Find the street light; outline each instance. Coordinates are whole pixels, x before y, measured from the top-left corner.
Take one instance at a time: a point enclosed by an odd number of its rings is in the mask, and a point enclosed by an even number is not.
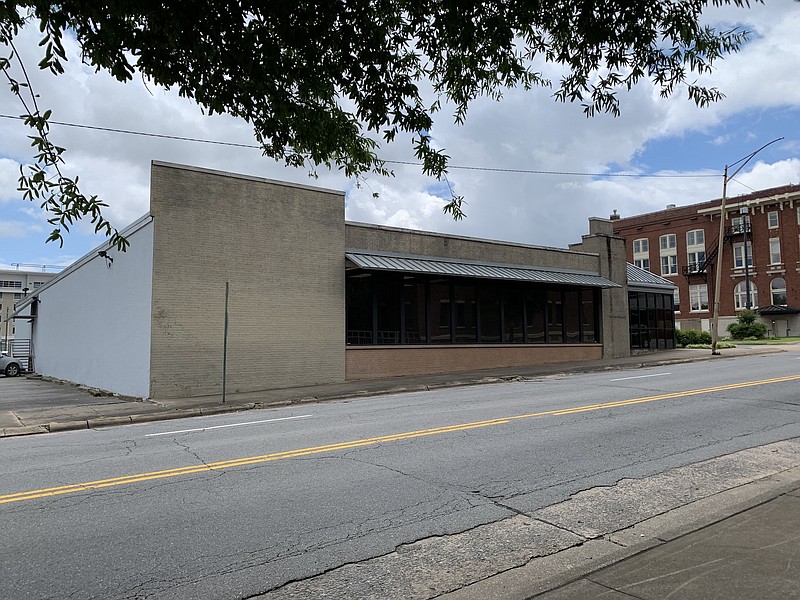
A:
[[[717,256],[717,265],[715,274],[714,303],[711,332],[712,338],[712,355],[718,355],[717,347],[718,341],[719,310],[720,304],[720,293],[725,226],[726,208],[727,182],[737,175],[751,159],[761,151],[770,145],[785,138],[781,137],[769,142],[750,154],[730,165],[725,165],[723,179],[723,190],[720,208],[720,221]],[[730,175],[728,175],[729,166],[732,167],[741,163],[737,169]],[[746,288],[747,298],[747,303],[749,306],[749,289]],[[749,281],[745,284],[749,288]],[[745,236],[745,249],[747,240]]]

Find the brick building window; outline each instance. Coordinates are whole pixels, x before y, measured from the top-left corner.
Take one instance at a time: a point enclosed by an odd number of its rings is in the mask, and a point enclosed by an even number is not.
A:
[[[740,242],[733,245],[734,268],[744,268],[745,264],[745,244]],[[752,243],[748,241],[746,246],[747,262],[748,267],[752,267],[753,265]]]
[[[695,312],[704,311],[708,311],[708,293],[707,284],[698,284],[696,285],[690,285],[689,289],[690,311]]]
[[[747,304],[746,300],[747,298],[746,282],[742,281],[737,284],[734,289],[734,304],[736,310],[742,310],[747,308]],[[757,289],[754,282],[750,281],[750,308],[755,308],[758,306],[757,295]]]
[[[660,248],[661,270],[661,275],[672,275],[677,274],[677,246],[675,234],[660,235]]]
[[[731,229],[732,233],[744,233],[745,229],[746,221],[744,216],[736,216],[731,218]]]
[[[705,263],[705,251],[704,230],[700,229],[687,232],[686,236],[687,244],[687,255],[689,272],[699,272]]]
[[[769,229],[775,229],[779,227],[779,217],[777,211],[768,211],[767,216],[768,225]]]
[[[771,300],[772,305],[779,306],[783,306],[787,305],[786,281],[782,278],[777,278],[772,280],[770,284]]]
[[[649,241],[647,238],[635,239],[633,245],[633,253],[634,265],[646,271],[650,271],[649,250]]]
[[[680,312],[680,293],[678,288],[675,288],[673,294],[673,299],[674,311],[676,312]]]
[[[773,265],[779,264],[782,262],[781,257],[780,238],[770,238],[769,242],[770,256],[770,264]]]

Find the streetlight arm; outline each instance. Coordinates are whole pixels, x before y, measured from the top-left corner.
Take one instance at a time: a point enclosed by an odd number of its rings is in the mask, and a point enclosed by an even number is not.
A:
[[[737,164],[742,161],[745,161],[731,174],[725,176],[728,181],[734,178],[749,162],[754,156],[770,145],[779,141],[786,139],[782,136],[771,141],[761,147],[747,156],[734,163],[730,165],[731,167]]]

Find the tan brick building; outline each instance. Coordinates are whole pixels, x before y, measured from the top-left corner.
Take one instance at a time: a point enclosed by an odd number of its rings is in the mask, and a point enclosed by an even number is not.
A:
[[[715,269],[721,268],[720,305],[720,336],[726,335],[726,326],[735,320],[737,312],[749,306],[759,312],[771,335],[778,337],[800,334],[800,189],[800,185],[788,185],[726,199],[722,255],[718,255],[721,199],[680,207],[672,205],[661,211],[628,217],[612,216],[614,233],[626,240],[627,259],[636,265],[670,280],[678,287],[675,293],[675,317],[678,328],[710,330],[715,294]]]
[[[589,234],[566,250],[344,222],[344,193],[154,161],[151,169],[151,211],[125,230],[131,248],[122,254],[105,244],[82,258],[22,302],[19,315],[31,315],[30,336],[33,341],[36,371],[127,395],[156,398],[221,394],[223,380],[229,393],[407,374],[433,373],[629,355],[628,276],[623,239],[614,235],[610,219],[590,219]],[[670,284],[658,278],[658,282],[638,281],[650,295],[672,294]],[[672,344],[672,322],[658,330]],[[65,323],[58,318],[65,310],[74,316]]]

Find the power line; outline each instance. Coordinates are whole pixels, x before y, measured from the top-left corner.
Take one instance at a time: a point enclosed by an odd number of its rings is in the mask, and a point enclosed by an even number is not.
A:
[[[502,168],[458,165],[448,165],[448,169],[466,170],[488,172],[545,175],[596,177],[613,178],[617,177],[640,178],[700,178],[719,177],[719,174],[699,174],[695,175],[677,174],[643,174],[621,173],[600,173],[569,171],[558,171],[523,169]],[[50,124],[68,127],[123,134],[208,144],[249,149],[260,149],[259,145],[228,142],[222,141],[137,131],[57,121],[51,119]],[[388,164],[415,166],[422,166],[422,163],[410,161],[384,160]],[[0,114],[0,118],[22,120],[24,117]]]

